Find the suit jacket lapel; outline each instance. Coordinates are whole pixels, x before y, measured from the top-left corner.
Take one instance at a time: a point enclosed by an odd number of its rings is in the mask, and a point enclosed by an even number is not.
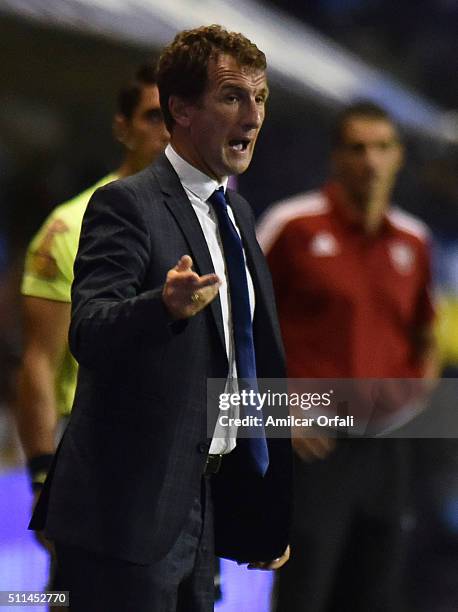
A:
[[[194,264],[194,269],[201,275],[215,272],[208,247],[199,221],[175,171],[163,153],[152,168],[158,180],[164,195],[164,201],[183,233],[189,245]],[[224,330],[221,307],[219,296],[217,296],[209,306],[215,321],[219,337],[225,350],[225,344]]]

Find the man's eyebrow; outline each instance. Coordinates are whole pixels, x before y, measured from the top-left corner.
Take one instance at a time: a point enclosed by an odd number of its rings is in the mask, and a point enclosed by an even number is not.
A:
[[[242,92],[242,93],[246,91],[246,88],[241,86],[238,84],[227,83],[222,86],[222,90],[224,91],[229,90],[235,91]],[[266,97],[264,98],[267,98],[269,94],[269,88],[266,86],[261,89],[261,90],[256,92],[256,95],[262,95]]]
[[[160,107],[156,108],[151,108],[144,111],[144,114],[147,115],[155,116],[156,115],[162,115],[162,111]]]

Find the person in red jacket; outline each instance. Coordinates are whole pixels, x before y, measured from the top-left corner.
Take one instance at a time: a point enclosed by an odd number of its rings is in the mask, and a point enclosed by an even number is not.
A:
[[[434,368],[433,309],[430,297],[430,270],[427,228],[418,220],[391,205],[392,188],[403,161],[403,149],[396,126],[385,110],[370,102],[361,102],[345,109],[336,123],[332,153],[333,177],[318,191],[300,194],[271,207],[260,222],[258,236],[271,268],[290,378],[414,378],[432,375]],[[291,542],[292,560],[278,575],[276,612],[377,612],[392,612],[398,608],[398,587],[404,540],[401,522],[405,512],[408,470],[408,442],[394,439],[338,439],[318,435],[314,438],[295,438],[296,472],[296,508]]]

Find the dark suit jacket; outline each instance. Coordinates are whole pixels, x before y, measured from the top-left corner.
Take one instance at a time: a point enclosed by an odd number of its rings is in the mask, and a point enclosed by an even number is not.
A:
[[[204,274],[214,271],[202,229],[177,176],[165,155],[140,174],[104,186],[93,195],[84,218],[72,292],[71,350],[80,365],[78,382],[72,415],[30,526],[44,529],[49,539],[144,564],[163,557],[173,545],[200,489],[200,483],[209,446],[206,417],[208,377],[226,379],[228,368],[219,298],[199,314],[185,321],[172,323],[160,297],[167,272],[185,252],[192,256],[197,273]],[[264,479],[249,472],[240,447],[224,459],[222,471],[213,479],[217,554],[242,561],[278,558],[287,545],[290,507],[290,446],[288,440],[269,440],[270,466]],[[232,191],[228,196],[242,235],[256,294],[254,330],[258,377],[284,377],[284,363],[270,276],[256,239],[252,214],[247,202]]]

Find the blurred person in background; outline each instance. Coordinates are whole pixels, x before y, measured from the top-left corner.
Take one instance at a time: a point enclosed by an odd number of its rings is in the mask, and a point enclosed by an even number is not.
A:
[[[360,102],[345,109],[336,123],[331,157],[333,173],[329,182],[318,192],[300,194],[271,207],[260,222],[258,236],[271,268],[287,358],[289,378],[414,378],[433,375],[436,367],[432,327],[434,316],[430,296],[430,268],[427,228],[419,221],[390,205],[395,180],[403,161],[403,150],[397,128],[385,110],[371,102]],[[319,434],[313,438],[295,438],[295,508],[291,541],[292,559],[277,575],[275,612],[393,612],[400,609],[399,586],[405,546],[402,521],[407,506],[409,451],[408,441],[392,439],[337,439]]]
[[[152,162],[164,150],[169,138],[160,107],[155,69],[152,65],[146,64],[138,69],[133,80],[119,91],[113,126],[115,137],[124,146],[124,156],[119,168],[71,200],[55,208],[33,239],[27,251],[21,291],[23,295],[24,348],[20,370],[16,418],[21,442],[25,453],[35,501],[41,490],[55,450],[58,434],[71,410],[77,380],[77,363],[69,352],[68,342],[71,302],[70,290],[73,279],[73,266],[77,251],[82,219],[91,196],[98,187],[140,171]],[[39,534],[40,541],[48,547],[46,540]]]

